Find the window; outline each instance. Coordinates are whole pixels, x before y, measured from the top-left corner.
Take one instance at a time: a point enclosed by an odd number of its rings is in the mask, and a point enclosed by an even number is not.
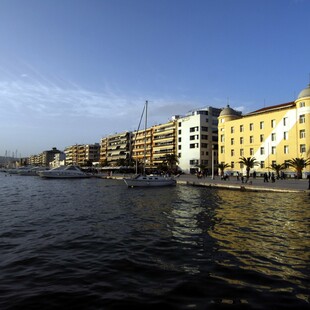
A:
[[[271,141],[276,141],[276,133],[272,133],[271,136]]]
[[[250,155],[253,156],[254,154],[254,149],[252,148],[250,148]]]
[[[301,107],[299,108],[304,107],[305,107],[305,102],[300,102],[299,106]]]
[[[196,135],[195,137],[195,135],[191,135],[190,138],[190,140],[195,140]]]
[[[276,161],[273,160],[272,162],[272,166],[276,165]]]
[[[276,154],[276,147],[274,146],[272,146],[271,150],[271,154],[274,154],[272,155]]]
[[[240,156],[244,156],[244,149],[240,149]]]
[[[284,148],[284,154],[289,154],[289,149],[288,145],[285,145]]]
[[[191,127],[189,130],[189,132],[193,132],[198,131],[198,127],[197,126],[195,127]]]
[[[244,126],[242,125],[240,125],[240,132],[243,132],[244,130]]]
[[[264,122],[262,120],[260,123],[260,129],[263,129],[264,127]]]
[[[221,142],[224,142],[225,141],[224,136],[225,135],[221,135],[220,140],[221,138]]]
[[[253,132],[254,126],[254,124],[252,123],[250,123],[249,127],[251,132],[252,130]]]
[[[260,136],[260,142],[263,142],[264,140],[264,135],[262,133]]]
[[[208,132],[208,127],[204,126],[201,126],[201,131]],[[198,126],[197,129],[198,131]]]
[[[300,153],[306,153],[306,145],[304,144],[300,144]]]
[[[260,168],[264,168],[265,166],[265,165],[264,161],[261,161],[260,164]]]
[[[196,144],[192,143],[191,145],[190,143],[190,148],[195,148]]]
[[[299,117],[299,123],[302,124],[300,123],[305,123],[305,114],[301,115]]]
[[[224,146],[221,146],[221,152],[223,155],[225,148],[224,150]]]
[[[234,156],[234,149],[232,149],[231,152],[231,156]]]
[[[288,139],[288,132],[284,132],[283,135],[284,133],[283,139],[286,140]]]
[[[208,144],[206,143],[201,143],[201,148],[208,148]]]
[[[178,158],[181,158],[181,153],[178,153]]]
[[[240,137],[240,144],[243,144],[244,140],[244,138],[242,137]]]
[[[283,125],[286,126],[288,122],[287,118],[288,119],[289,118],[285,117],[283,119]]]
[[[250,143],[254,143],[254,137],[252,136],[250,136]]]
[[[234,127],[231,127],[231,133],[234,133]]]
[[[264,147],[261,147],[260,150],[260,154],[262,155],[266,154],[265,153]]]
[[[181,142],[181,137],[179,137],[178,140],[178,142]]]
[[[232,161],[230,165],[232,169],[233,167],[234,169],[234,162]]]
[[[178,150],[181,150],[181,145],[178,145]]]
[[[182,122],[180,122],[178,124],[180,128],[182,126]]]
[[[201,135],[201,139],[206,140],[208,140],[208,135]]]
[[[178,130],[178,134],[180,135],[181,134],[181,130]]]
[[[190,165],[198,165],[199,164],[199,160],[190,160]]]
[[[276,124],[276,120],[274,119],[272,120],[271,121],[271,127],[274,128]]]
[[[305,138],[305,130],[300,130],[300,139],[301,139]]]
[[[234,145],[234,138],[231,138],[231,145]]]

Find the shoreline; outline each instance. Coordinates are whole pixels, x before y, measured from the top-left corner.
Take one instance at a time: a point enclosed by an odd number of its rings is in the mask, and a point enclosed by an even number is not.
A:
[[[274,182],[264,182],[262,178],[250,178],[248,183],[243,183],[235,178],[237,177],[231,177],[230,180],[222,180],[218,175],[212,180],[210,176],[206,177],[198,178],[193,175],[182,175],[176,178],[177,184],[182,185],[205,187],[221,189],[234,190],[244,191],[265,192],[293,193],[302,192],[310,194],[310,190],[308,189],[309,183],[308,179],[293,179],[277,180]],[[131,176],[119,175],[116,174],[111,176],[105,177],[105,179],[117,179],[121,180],[126,177],[130,177]]]

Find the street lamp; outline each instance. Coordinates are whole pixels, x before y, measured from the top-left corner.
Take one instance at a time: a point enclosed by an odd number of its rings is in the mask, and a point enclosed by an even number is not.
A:
[[[212,143],[212,152],[211,154],[212,166],[211,170],[212,168],[212,174],[211,178],[213,181],[214,177],[214,146]]]

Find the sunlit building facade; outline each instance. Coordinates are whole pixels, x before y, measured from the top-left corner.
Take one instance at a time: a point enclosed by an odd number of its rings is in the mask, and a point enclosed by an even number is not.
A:
[[[219,117],[219,138],[218,142],[219,146],[219,162],[231,165],[226,171],[245,173],[245,167],[239,163],[241,157],[254,157],[259,164],[252,169],[260,173],[268,172],[273,164],[281,164],[293,158],[310,158],[310,85],[301,91],[298,97],[295,101],[263,108],[250,113],[246,115],[242,115],[228,106],[223,109]],[[292,168],[287,168],[285,172],[293,174]],[[309,165],[304,171],[304,173],[310,172]]]

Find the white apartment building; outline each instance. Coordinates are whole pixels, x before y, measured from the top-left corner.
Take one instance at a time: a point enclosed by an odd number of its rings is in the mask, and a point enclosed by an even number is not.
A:
[[[176,116],[177,120],[177,155],[179,159],[179,168],[185,173],[194,173],[198,170],[204,169],[208,174],[212,174],[212,169],[217,163],[218,129],[218,117],[221,111],[221,109],[209,107],[190,111],[185,117]]]

